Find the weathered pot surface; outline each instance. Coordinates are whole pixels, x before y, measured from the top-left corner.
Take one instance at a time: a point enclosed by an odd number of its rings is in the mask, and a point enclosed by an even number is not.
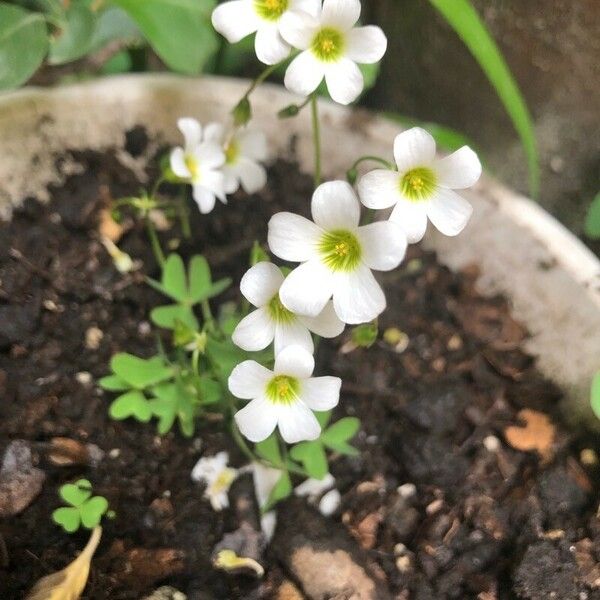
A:
[[[538,358],[539,368],[567,392],[571,412],[587,418],[590,380],[600,365],[600,262],[581,242],[535,203],[515,193],[486,175],[474,189],[465,193],[474,205],[474,215],[466,231],[456,239],[445,238],[430,229],[424,244],[438,252],[440,261],[455,269],[475,262],[481,269],[480,287],[486,294],[503,293],[512,300],[515,317],[525,324],[532,334],[525,347]],[[46,201],[48,183],[61,181],[72,165],[55,161],[67,149],[100,149],[125,146],[125,132],[138,124],[145,127],[154,141],[144,155],[134,160],[124,151],[121,158],[142,175],[146,157],[160,145],[180,140],[174,123],[179,116],[190,115],[202,121],[225,120],[232,106],[243,94],[249,84],[245,81],[208,77],[194,80],[170,75],[144,75],[119,77],[52,89],[28,89],[0,96],[0,215],[9,218],[12,208],[30,195]],[[398,126],[372,114],[322,102],[324,172],[328,178],[342,177],[356,157],[370,153],[389,157]],[[303,170],[312,170],[312,137],[308,110],[295,119],[277,120],[275,111],[297,100],[280,86],[264,85],[252,95],[255,124],[268,134],[273,155],[289,156],[292,138]]]

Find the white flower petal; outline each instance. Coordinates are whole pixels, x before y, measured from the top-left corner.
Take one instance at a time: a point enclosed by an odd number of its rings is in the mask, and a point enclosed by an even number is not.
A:
[[[360,203],[351,185],[345,181],[332,181],[321,184],[314,192],[311,203],[311,211],[315,223],[325,230],[329,230],[342,228],[354,230],[358,226],[360,218]]]
[[[203,457],[198,460],[191,473],[191,480],[198,482],[205,482],[210,483],[215,480],[223,469],[227,467],[229,457],[227,451],[222,451],[213,456],[207,457]]]
[[[212,13],[212,23],[215,29],[227,39],[231,43],[236,43],[257,30],[261,22],[254,9],[252,0],[235,0],[219,4]]]
[[[288,11],[293,12],[306,13],[314,17],[318,17],[321,12],[322,4],[321,0],[291,0]]]
[[[331,488],[335,485],[335,478],[329,473],[327,473],[324,478],[320,480],[312,478],[306,480],[294,489],[294,494],[298,496],[311,496],[315,497],[320,495],[327,490]]]
[[[335,309],[338,316],[342,321],[348,324],[358,324],[370,322],[383,312],[386,306],[385,295],[367,265],[360,265],[355,271],[348,273],[336,273],[333,300]]]
[[[201,177],[199,184],[203,186],[209,190],[223,202],[226,203],[225,190],[224,191],[225,183],[225,179],[224,175],[221,171],[211,170],[207,170],[205,171],[201,171]]]
[[[274,65],[284,60],[290,54],[290,47],[280,35],[279,28],[277,23],[269,23],[260,26],[257,32],[255,42],[255,48],[258,60],[267,65]]]
[[[275,510],[271,510],[266,513],[262,515],[260,520],[261,530],[264,535],[266,540],[268,543],[272,540],[275,530],[277,522],[277,513]],[[281,471],[276,470],[280,477],[281,475]]]
[[[221,167],[225,162],[225,154],[220,146],[212,142],[204,142],[196,147],[195,151],[193,152],[194,156],[198,162],[201,169],[212,169]]]
[[[247,360],[237,365],[233,370],[228,380],[228,386],[231,393],[238,398],[245,399],[250,399],[257,398],[263,395],[266,386],[269,380],[273,377],[273,373],[269,370],[255,361]]]
[[[348,30],[354,26],[360,17],[361,9],[361,5],[360,0],[324,0],[321,19],[323,24],[337,26],[344,30]]]
[[[240,185],[240,181],[234,169],[228,165],[224,165],[222,169],[224,180],[223,188],[226,195],[230,195],[238,191]]]
[[[464,229],[470,218],[473,210],[470,203],[452,190],[438,188],[434,196],[427,204],[427,214],[433,225],[443,234],[449,236],[456,236]]]
[[[317,411],[326,411],[335,407],[339,402],[342,381],[339,377],[326,376],[321,377],[311,378],[302,382],[299,395],[301,400],[311,409]]]
[[[285,87],[292,92],[304,96],[310,95],[320,84],[325,74],[324,64],[317,60],[310,51],[306,50],[294,59],[286,70],[284,81]]]
[[[262,131],[250,129],[241,132],[235,138],[239,146],[241,155],[250,159],[261,162],[267,160],[268,156],[268,149],[266,136]]]
[[[464,146],[447,157],[438,161],[435,167],[436,173],[439,179],[439,184],[443,187],[454,189],[465,189],[474,185],[481,176],[482,168],[481,164],[477,155],[469,146]]]
[[[363,90],[364,84],[363,75],[355,62],[346,57],[342,57],[340,60],[334,63],[327,65],[325,72],[325,77],[329,94],[333,100],[343,105],[347,105],[356,100]]]
[[[275,335],[275,325],[266,308],[262,307],[252,312],[240,321],[232,335],[232,341],[239,347],[247,351],[257,351],[265,349],[273,340]]]
[[[397,223],[405,232],[409,243],[418,243],[423,237],[427,227],[427,206],[426,202],[412,202],[405,199],[401,199],[394,208],[390,216],[390,221]]]
[[[435,140],[428,132],[421,128],[416,127],[400,133],[395,139],[394,144],[394,154],[400,175],[416,167],[431,165],[435,158],[436,146]]]
[[[310,377],[314,371],[315,363],[313,355],[308,351],[302,347],[297,345],[288,346],[276,355],[275,360],[274,373],[277,375],[286,375],[301,379],[306,379]]]
[[[258,500],[259,507],[263,508],[266,504],[274,487],[281,477],[282,472],[278,469],[267,467],[262,464],[254,461],[251,466],[252,467],[254,486],[257,500]]]
[[[225,135],[225,128],[223,124],[215,122],[205,125],[204,134],[204,138],[203,138],[205,142],[210,142],[220,147],[221,147],[224,141]]]
[[[257,307],[265,306],[278,292],[284,280],[284,277],[280,269],[275,264],[265,261],[261,261],[249,269],[242,278],[240,284],[240,290],[244,297],[252,304]]]
[[[265,440],[274,430],[277,425],[278,417],[278,410],[266,397],[262,396],[249,402],[244,408],[237,412],[234,416],[237,425],[243,436],[255,443]]]
[[[321,428],[314,414],[302,401],[297,401],[288,405],[280,405],[278,408],[278,425],[282,437],[288,444],[294,444],[302,441],[313,440],[318,438],[321,432]]]
[[[307,50],[311,45],[319,26],[319,21],[307,12],[295,11],[287,11],[282,17],[279,22],[279,29],[282,36],[290,45],[300,50]]]
[[[406,235],[403,229],[397,224],[390,221],[378,221],[358,228],[358,237],[361,243],[362,249],[362,261],[370,268],[379,271],[388,271],[397,267],[401,262],[405,256],[407,245]]]
[[[275,325],[274,351],[276,356],[285,348],[288,346],[296,345],[301,347],[311,354],[314,352],[314,345],[312,337],[307,327],[297,319],[289,323]]]
[[[263,188],[267,182],[267,173],[264,167],[253,160],[244,157],[240,157],[236,165],[236,168],[244,191],[248,194],[252,194],[257,192]]]
[[[385,169],[376,169],[363,176],[358,182],[358,193],[362,204],[369,208],[378,209],[383,209],[391,207],[402,198],[400,191],[400,178],[397,172]]]
[[[316,246],[323,233],[321,229],[311,221],[302,216],[287,212],[281,212],[274,215],[270,220],[268,226],[268,244],[270,249],[275,255],[284,260],[298,262],[306,261],[316,256],[317,250]]]
[[[298,316],[298,320],[306,326],[309,330],[322,337],[329,338],[335,338],[343,332],[345,325],[338,317],[333,306],[333,302],[329,301],[321,312],[316,317]]]
[[[182,147],[177,147],[172,150],[170,157],[170,165],[172,170],[178,177],[186,179],[191,177],[191,173],[188,168],[185,161],[185,153]]]
[[[193,186],[193,197],[197,204],[202,214],[207,214],[211,212],[214,208],[216,201],[216,197],[214,193],[202,185],[197,184]]]
[[[327,517],[330,516],[337,511],[341,503],[341,495],[338,489],[332,489],[325,494],[321,499],[319,503],[319,510],[321,514]]]
[[[178,119],[177,125],[184,137],[185,141],[185,148],[187,152],[192,152],[202,142],[202,128],[199,122],[193,118],[188,117]]]
[[[372,64],[381,60],[385,53],[387,48],[387,39],[382,29],[376,26],[366,26],[352,29],[348,34],[348,41],[347,56],[352,60],[360,64]]]
[[[294,269],[287,277],[280,290],[280,298],[286,308],[298,315],[311,316],[316,316],[322,312],[333,293],[334,279],[331,271],[316,258],[303,264]]]

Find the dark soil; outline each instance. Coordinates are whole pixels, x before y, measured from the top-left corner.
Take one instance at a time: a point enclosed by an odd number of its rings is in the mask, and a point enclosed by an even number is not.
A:
[[[358,458],[335,457],[332,468],[342,495],[342,507],[332,519],[344,527],[378,567],[381,582],[399,599],[541,599],[580,600],[600,598],[600,521],[596,515],[599,469],[579,455],[590,443],[566,429],[555,410],[561,393],[537,372],[534,359],[520,349],[527,332],[511,318],[508,303],[501,298],[483,299],[476,291],[477,267],[453,275],[430,254],[414,246],[401,269],[383,276],[389,307],[380,320],[382,330],[395,326],[408,335],[408,347],[400,353],[382,340],[369,350],[338,351],[347,338],[321,344],[317,371],[341,376],[345,382],[339,413],[360,416],[363,427],[354,444],[362,450]],[[120,276],[98,239],[98,214],[108,199],[138,192],[138,180],[109,153],[74,153],[83,170],[52,191],[52,201],[44,207],[31,198],[0,231],[0,453],[15,439],[29,440],[38,466],[47,476],[41,493],[20,515],[0,521],[6,553],[0,544],[0,597],[4,600],[20,599],[38,578],[64,567],[85,543],[87,534],[65,535],[49,516],[59,504],[57,489],[65,482],[86,476],[116,511],[116,518],[106,523],[84,598],[120,600],[141,598],[163,583],[173,585],[194,600],[276,598],[281,580],[290,576],[281,557],[267,550],[264,581],[226,574],[211,568],[210,553],[226,532],[238,528],[234,511],[214,513],[189,474],[198,458],[226,448],[239,466],[244,462],[218,423],[200,423],[193,441],[174,432],[160,439],[151,424],[111,421],[106,412],[111,398],[96,387],[112,355],[120,350],[148,356],[155,352],[157,338],[147,321],[150,308],[165,301],[143,283],[143,275],[157,272],[144,231],[136,226],[123,237],[120,247],[144,264],[140,272]],[[247,267],[248,250],[254,239],[265,240],[267,219],[279,209],[308,213],[312,182],[293,163],[280,162],[271,167],[268,190],[249,198],[241,194],[202,218],[190,203],[194,241],[179,243],[182,255],[205,252],[218,276],[231,275],[237,283]],[[505,437],[506,427],[520,424],[517,413],[525,407],[550,416],[551,445],[532,433],[534,450],[516,449]],[[99,460],[58,467],[50,459],[49,442],[60,437],[97,446],[105,455]],[[131,152],[142,153],[147,138],[138,131],[127,136]],[[104,333],[96,349],[85,338],[92,326]],[[176,226],[162,237],[176,246],[179,234]],[[235,299],[237,286],[227,293]]]

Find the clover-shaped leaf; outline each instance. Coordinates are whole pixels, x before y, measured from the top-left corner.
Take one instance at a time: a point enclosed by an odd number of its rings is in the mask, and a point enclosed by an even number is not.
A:
[[[59,489],[59,494],[64,501],[71,506],[58,507],[52,514],[53,520],[65,530],[70,533],[77,531],[81,525],[89,529],[96,527],[100,522],[103,515],[107,513],[108,509],[108,502],[103,496],[92,496],[92,485],[87,479],[81,479],[73,484],[65,484]]]
[[[134,417],[139,421],[146,423],[150,421],[153,413],[152,407],[150,403],[141,391],[137,390],[133,390],[123,394],[114,400],[111,405],[109,411],[111,418],[118,420],[123,420],[130,417]]]
[[[159,419],[158,428],[159,435],[165,435],[172,427],[176,419],[178,419],[181,432],[184,436],[189,437],[193,435],[195,428],[194,419],[196,415],[196,408],[197,396],[194,388],[185,383],[184,381],[179,380],[174,383],[164,384],[157,386],[152,390],[155,397],[150,402],[151,409],[153,413]]]
[[[354,437],[360,428],[360,419],[353,417],[346,417],[341,419],[332,425],[321,434],[320,439],[325,446],[334,451],[347,455],[354,456],[359,452],[347,442]]]
[[[153,323],[159,327],[167,329],[175,329],[178,323],[182,323],[188,328],[194,331],[198,330],[199,326],[198,320],[195,316],[191,307],[185,304],[173,304],[154,308],[150,313],[150,317]]]
[[[327,457],[323,445],[320,440],[302,442],[296,445],[291,449],[290,454],[291,458],[301,463],[306,471],[309,477],[320,480],[324,478],[329,471]]]
[[[128,384],[132,388],[139,389],[143,389],[169,379],[173,374],[173,369],[164,362],[163,358],[156,356],[149,359],[143,359],[127,353],[118,353],[111,359],[111,367],[115,375],[121,380]],[[109,382],[115,384],[114,379]]]

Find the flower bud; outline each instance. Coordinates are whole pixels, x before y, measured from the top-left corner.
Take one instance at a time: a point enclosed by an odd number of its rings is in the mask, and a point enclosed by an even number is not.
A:
[[[248,98],[244,96],[240,101],[233,110],[232,113],[235,126],[242,126],[247,124],[250,120],[252,116],[252,110],[250,102]]]

